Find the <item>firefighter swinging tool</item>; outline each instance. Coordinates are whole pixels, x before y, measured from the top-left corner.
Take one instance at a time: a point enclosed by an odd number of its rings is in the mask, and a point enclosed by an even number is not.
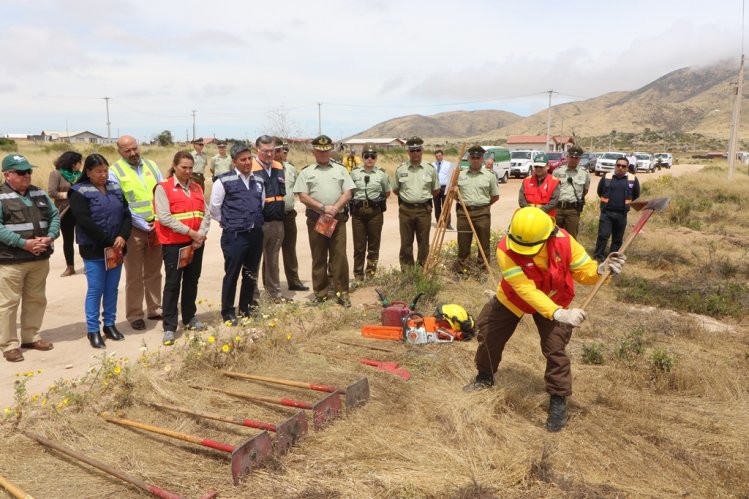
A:
[[[24,432],[24,435],[42,445],[53,449],[59,452],[89,465],[117,478],[157,497],[164,499],[183,499],[183,497],[156,486],[131,477],[111,467],[65,447],[55,442],[30,432]],[[218,492],[211,492],[201,496],[201,499],[211,499],[217,497]]]
[[[231,378],[248,380],[294,387],[322,392],[343,394],[345,398],[345,403],[347,411],[352,409],[360,405],[364,405],[370,398],[369,384],[367,378],[363,378],[345,388],[341,388],[333,386],[289,380],[229,371],[222,371],[223,375]]]
[[[273,444],[268,432],[264,431],[260,434],[248,440],[241,445],[236,447],[231,445],[163,428],[132,420],[111,416],[105,413],[101,417],[108,422],[119,425],[135,428],[192,443],[231,454],[231,471],[234,485],[238,485],[240,478],[259,465],[273,453]]]
[[[209,419],[252,428],[274,432],[276,436],[275,446],[276,454],[280,456],[289,452],[292,446],[297,444],[298,440],[308,433],[308,425],[306,415],[301,411],[287,420],[276,425],[244,418],[227,417],[214,413],[200,412],[181,407],[174,406],[149,402],[146,404],[157,409],[186,414],[199,418]]]
[[[206,390],[217,392],[244,399],[309,410],[313,411],[313,427],[317,432],[339,415],[341,408],[341,401],[338,392],[330,394],[322,400],[314,404],[302,401],[283,398],[270,397],[257,394],[242,392],[237,392],[206,386],[192,385],[191,387],[195,389]]]

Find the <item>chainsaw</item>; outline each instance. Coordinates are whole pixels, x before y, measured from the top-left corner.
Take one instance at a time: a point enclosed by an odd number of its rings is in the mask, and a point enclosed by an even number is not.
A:
[[[455,341],[455,334],[448,329],[440,327],[432,331],[428,331],[425,322],[424,318],[421,314],[414,312],[410,312],[403,320],[403,339],[406,343],[416,345],[435,343],[449,343]]]

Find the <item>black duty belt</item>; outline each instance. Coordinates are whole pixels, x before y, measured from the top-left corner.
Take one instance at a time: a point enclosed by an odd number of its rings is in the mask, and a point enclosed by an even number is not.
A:
[[[401,200],[401,204],[406,206],[413,207],[422,207],[430,204],[431,202],[432,201],[427,201],[419,203],[412,203],[406,202]]]
[[[561,209],[574,208],[576,209],[579,205],[579,201],[560,201],[558,204],[557,208]]]
[[[381,201],[371,200],[353,200],[352,204],[354,208],[379,208]]]
[[[477,206],[467,206],[466,204],[466,209],[469,211],[474,211],[489,207],[488,203],[487,205]],[[458,210],[462,210],[462,205],[458,204],[457,203],[457,208]]]

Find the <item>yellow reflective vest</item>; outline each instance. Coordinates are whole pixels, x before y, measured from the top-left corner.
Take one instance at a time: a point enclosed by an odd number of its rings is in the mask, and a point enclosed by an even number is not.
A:
[[[156,218],[153,209],[153,191],[159,181],[159,175],[157,166],[152,162],[142,158],[143,178],[139,177],[137,171],[124,159],[121,158],[110,166],[110,172],[114,173],[128,202],[130,210],[134,214],[140,215],[147,222],[151,222]]]

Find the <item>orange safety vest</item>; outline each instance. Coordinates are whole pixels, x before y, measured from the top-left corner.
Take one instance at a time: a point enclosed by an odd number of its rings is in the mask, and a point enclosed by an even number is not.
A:
[[[573,278],[569,268],[571,261],[571,236],[562,229],[558,229],[565,237],[552,236],[546,243],[549,260],[548,270],[541,270],[535,263],[532,256],[521,255],[510,250],[507,245],[505,236],[498,245],[498,249],[503,252],[517,265],[521,268],[526,276],[535,282],[537,288],[549,297],[555,304],[566,308],[572,301],[575,295]],[[520,297],[506,280],[501,280],[501,287],[508,300],[519,309],[528,314],[537,313],[534,309]]]
[[[205,200],[203,192],[200,186],[194,182],[189,182],[190,196],[187,196],[182,187],[176,184],[176,179],[172,177],[160,183],[168,199],[172,216],[177,220],[193,230],[198,231],[203,220],[205,211]],[[161,244],[180,244],[189,243],[193,240],[187,235],[178,233],[163,225],[157,220],[155,224],[155,228],[158,239]]]
[[[540,207],[549,203],[553,193],[560,181],[548,173],[540,184],[538,184],[537,177],[533,175],[526,177],[523,181],[523,188],[526,199],[529,204]],[[555,218],[556,210],[555,208],[547,212],[550,217]]]

